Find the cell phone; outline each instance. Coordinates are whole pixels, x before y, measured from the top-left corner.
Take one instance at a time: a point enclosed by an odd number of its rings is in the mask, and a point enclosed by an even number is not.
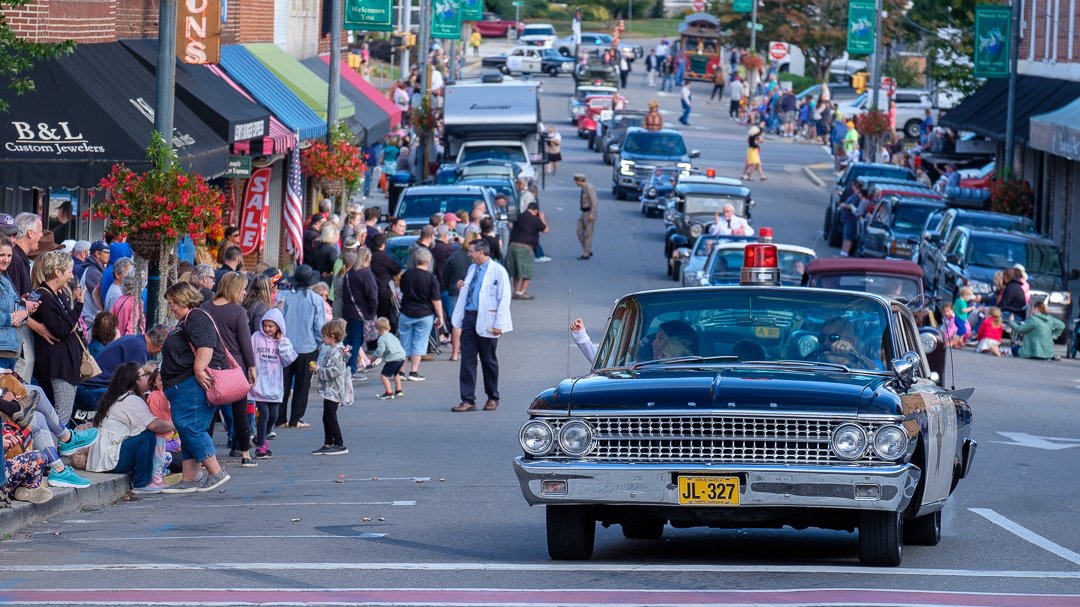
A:
[[[37,302],[41,299],[41,295],[38,291],[33,291],[26,296],[26,301],[31,302]]]

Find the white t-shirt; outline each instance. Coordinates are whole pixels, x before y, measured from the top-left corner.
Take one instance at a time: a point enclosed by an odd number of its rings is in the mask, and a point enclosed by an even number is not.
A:
[[[149,409],[145,401],[138,395],[129,393],[113,404],[98,430],[98,439],[89,449],[87,456],[86,470],[92,472],[107,472],[115,468],[118,462],[122,443],[126,439],[137,435],[146,430],[148,425],[156,419]]]

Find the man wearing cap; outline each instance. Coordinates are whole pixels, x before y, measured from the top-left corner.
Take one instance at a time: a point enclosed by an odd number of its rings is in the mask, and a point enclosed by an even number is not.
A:
[[[328,218],[321,213],[316,213],[311,216],[308,224],[302,234],[302,254],[305,262],[309,259],[319,239],[322,226]]]
[[[412,243],[408,248],[406,261],[407,269],[411,269],[415,267],[415,258],[414,253],[421,248],[425,248],[431,250],[434,243],[435,229],[430,225],[425,225],[421,227],[420,234],[417,240]]]
[[[14,217],[8,214],[0,213],[0,234],[10,239],[11,238],[17,235],[18,231]]]
[[[539,205],[534,201],[529,204],[525,213],[521,214],[515,222],[509,236],[509,245],[507,254],[506,265],[508,274],[514,281],[513,299],[528,300],[535,299],[527,291],[533,272],[535,256],[534,252],[539,243],[539,234],[549,231],[543,213],[539,211]]]
[[[89,254],[82,266],[81,273],[75,274],[86,291],[82,316],[88,326],[92,325],[94,318],[103,308],[103,298],[98,288],[101,282],[105,267],[109,264],[110,254],[109,246],[103,241],[96,241],[89,246]]]
[[[463,237],[464,233],[462,229],[460,229],[459,223],[459,219],[453,212],[447,212],[443,214],[443,224],[450,230],[456,233],[458,237]]]
[[[598,200],[596,190],[587,180],[586,176],[582,173],[575,173],[574,178],[575,184],[581,189],[580,202],[580,208],[581,214],[578,221],[577,233],[582,250],[579,260],[587,260],[592,257],[592,241],[595,225]]]

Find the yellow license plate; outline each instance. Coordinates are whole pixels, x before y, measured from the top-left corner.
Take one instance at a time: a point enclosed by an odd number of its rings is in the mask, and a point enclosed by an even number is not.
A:
[[[685,505],[719,505],[736,506],[740,504],[739,477],[723,477],[713,476],[691,477],[679,477],[679,503]]]
[[[780,335],[780,331],[778,327],[755,327],[755,336],[761,338],[778,339]]]

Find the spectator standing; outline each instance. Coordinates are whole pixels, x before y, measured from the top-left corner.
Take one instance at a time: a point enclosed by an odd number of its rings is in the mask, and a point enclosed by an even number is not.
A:
[[[630,73],[631,73],[631,65],[625,55],[620,51],[618,51],[618,66],[620,78],[620,83],[622,88],[625,89],[627,85],[627,81]]]
[[[482,41],[482,36],[478,29],[474,29],[470,35],[469,42],[474,57],[480,57],[480,49]]]
[[[371,239],[373,244],[372,251],[371,270],[375,278],[378,289],[378,315],[388,318],[391,323],[392,331],[397,325],[397,316],[391,284],[402,271],[401,265],[385,252],[385,235],[379,234]]]
[[[319,396],[323,398],[323,414],[324,442],[322,447],[313,451],[311,455],[344,455],[349,452],[344,443],[337,412],[339,407],[351,405],[355,397],[346,362],[348,356],[342,343],[345,335],[345,320],[335,319],[323,325],[321,331],[323,343],[314,370],[317,377],[317,387]]]
[[[12,261],[9,265],[6,274],[13,288],[20,299],[29,294],[33,288],[30,277],[30,254],[36,254],[43,232],[41,218],[33,213],[21,213],[14,217],[15,231]],[[22,377],[31,377],[35,367],[35,346],[38,338],[55,341],[55,338],[32,313],[31,316],[20,330],[22,353],[14,369]],[[10,225],[4,230],[11,232]]]
[[[0,368],[13,370],[22,350],[22,341],[19,329],[38,306],[39,302],[23,302],[15,291],[9,278],[4,273],[12,261],[13,247],[8,241],[4,240],[0,242]]]
[[[415,267],[406,271],[401,278],[400,285],[402,294],[399,325],[399,334],[410,364],[407,379],[411,381],[422,381],[426,379],[419,372],[421,358],[427,354],[429,337],[433,326],[440,327],[443,314],[439,284],[437,279],[431,272],[432,255],[427,249],[418,249],[415,254]]]
[[[477,240],[470,244],[470,257],[472,264],[466,277],[458,286],[465,294],[464,298],[459,297],[453,313],[453,325],[462,327],[461,340],[461,365],[459,375],[460,403],[450,409],[454,412],[476,411],[476,374],[478,357],[483,372],[484,388],[488,399],[484,406],[484,411],[494,411],[499,405],[497,345],[498,338],[513,329],[510,313],[511,287],[506,270],[491,261],[486,240]]]
[[[548,156],[547,174],[552,175],[556,174],[558,168],[558,164],[562,159],[561,150],[562,136],[553,124],[547,125],[547,136],[545,140],[545,150]]]
[[[469,244],[480,237],[474,233],[466,237],[462,246],[447,259],[440,276],[440,280],[443,291],[444,308],[450,318],[451,352],[450,361],[458,361],[460,354],[460,343],[461,327],[453,322],[452,314],[460,293],[459,285],[467,275],[471,264]]]
[[[653,48],[645,59],[646,81],[647,86],[652,87],[656,87],[656,74],[660,68],[661,59],[657,54],[656,48]]]
[[[586,176],[581,172],[574,175],[575,184],[581,189],[581,193],[579,202],[580,214],[577,227],[577,233],[582,252],[578,260],[587,260],[591,258],[593,253],[591,248],[597,213],[598,201],[596,190],[587,180]]]
[[[377,344],[373,357],[384,361],[380,376],[385,391],[377,396],[381,401],[403,397],[401,371],[406,359],[405,351],[400,342],[390,331],[390,324],[388,319],[380,316],[375,322],[375,327],[378,334]]]
[[[98,288],[101,282],[104,270],[109,261],[109,247],[104,241],[96,241],[90,245],[90,254],[83,264],[81,274],[76,275],[80,285],[87,291],[84,298],[83,319],[84,324],[89,325],[93,323],[94,319],[104,306],[103,295]]]
[[[280,405],[284,395],[284,368],[288,366],[296,359],[297,355],[286,335],[285,319],[278,308],[269,308],[259,322],[261,327],[251,335],[251,346],[256,360],[256,380],[248,394],[248,399],[255,403],[258,414],[255,442],[257,459],[269,459],[272,455],[267,441],[268,429],[272,431],[272,423],[278,419]]]
[[[748,139],[748,146],[746,154],[745,167],[741,177],[744,180],[752,181],[753,172],[756,170],[762,181],[768,180],[763,171],[760,153],[761,142],[763,138],[763,134],[760,128],[755,125],[750,128]]]
[[[532,277],[534,266],[534,250],[539,244],[539,234],[547,232],[548,228],[544,215],[539,209],[539,205],[534,201],[529,204],[525,213],[519,216],[510,233],[506,266],[509,277],[514,280],[513,293],[512,299],[531,300],[536,297],[526,292]]]
[[[227,265],[226,255],[231,247],[241,248],[240,237],[240,229],[235,226],[229,226],[224,229],[224,235],[222,240],[218,247],[217,257],[216,261],[218,265]]]
[[[65,288],[73,278],[73,262],[69,254],[61,250],[45,253],[36,263],[41,265],[42,282],[36,286],[35,293],[40,296],[38,308],[33,315],[57,340],[53,341],[35,334],[35,361],[34,378],[51,388],[51,397],[62,424],[67,422],[72,414],[76,389],[80,381],[80,369],[83,349],[77,330],[81,315],[84,290],[77,286],[69,296]]]
[[[321,330],[325,322],[324,301],[311,289],[319,280],[311,266],[302,264],[296,268],[291,284],[293,288],[284,299],[284,318],[288,335],[298,356],[284,371],[284,390],[282,406],[277,419],[277,425],[298,428],[311,428],[302,418],[307,408],[311,378],[310,366],[317,358],[319,345],[322,341]],[[287,411],[290,394],[292,398],[292,411]]]
[[[309,219],[308,224],[302,234],[302,251],[304,261],[310,261],[312,253],[320,238],[322,226],[326,222],[326,218],[320,213],[315,213]]]
[[[339,232],[336,226],[328,222],[322,226],[317,244],[314,247],[310,257],[305,257],[306,262],[318,273],[319,279],[329,284],[333,279],[334,266],[339,256],[338,242]]]
[[[792,138],[796,134],[798,103],[796,96],[793,90],[789,88],[784,91],[779,100],[779,108],[781,119],[783,137]]]
[[[665,56],[662,60],[660,66],[661,80],[659,90],[661,92],[672,92],[674,79],[674,58],[670,56]]]
[[[240,247],[229,245],[222,255],[223,265],[214,272],[214,278],[212,287],[210,289],[216,290],[223,276],[230,273],[234,273],[242,271],[243,263],[243,256]]]
[[[121,289],[122,294],[114,303],[111,313],[117,317],[119,335],[140,334],[145,331],[145,313],[138,283],[136,273],[130,272],[124,277]]]
[[[123,294],[123,281],[125,276],[134,271],[134,262],[132,258],[118,258],[112,265],[112,271],[113,277],[107,290],[103,295],[104,310],[112,311],[117,301]]]
[[[738,75],[733,73],[732,79],[728,87],[728,95],[730,100],[729,107],[729,118],[735,120],[739,120],[740,103],[744,94],[743,84]]]
[[[682,114],[678,120],[682,125],[689,125],[689,119],[692,108],[692,94],[689,80],[682,81],[680,96],[680,101],[682,109]]]
[[[276,288],[268,276],[264,274],[259,274],[250,281],[242,303],[247,313],[249,328],[253,336],[260,328],[262,320],[267,311],[273,307],[274,296]]]
[[[369,249],[363,248],[358,251],[355,263],[346,273],[342,282],[342,315],[346,323],[346,332],[345,345],[351,349],[348,361],[352,373],[357,373],[362,365],[365,371],[369,364],[363,353],[365,343],[364,332],[364,323],[375,321],[379,300],[378,285],[370,266],[373,255]]]
[[[722,102],[723,93],[725,86],[725,81],[724,72],[717,65],[712,78],[713,87],[708,102],[711,103],[713,99],[719,97]]]

